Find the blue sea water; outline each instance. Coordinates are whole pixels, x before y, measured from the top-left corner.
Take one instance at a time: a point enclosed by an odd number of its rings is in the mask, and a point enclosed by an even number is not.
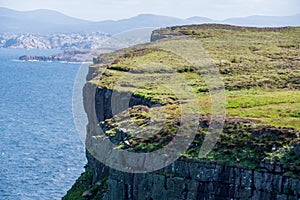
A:
[[[72,114],[72,90],[76,75],[80,65],[76,64],[39,62],[22,62],[15,60],[20,56],[25,54],[40,55],[47,55],[58,52],[50,51],[32,50],[0,49],[0,200],[47,199],[61,199],[82,172],[86,162],[83,144],[75,130]]]

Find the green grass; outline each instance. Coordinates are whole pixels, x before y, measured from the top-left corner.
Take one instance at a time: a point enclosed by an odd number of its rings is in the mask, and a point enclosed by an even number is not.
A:
[[[248,118],[258,120],[265,124],[269,124],[278,127],[292,127],[300,130],[300,90],[278,90],[274,91],[252,90],[248,91],[243,90],[239,91],[227,92],[227,115],[237,117]]]
[[[250,88],[254,87],[269,88],[299,88],[299,56],[300,38],[299,40],[300,27],[286,29],[285,30],[279,31],[260,32],[247,30],[216,30],[212,29],[202,30],[193,30],[181,31],[187,34],[191,34],[191,31],[194,31],[193,36],[197,38],[201,43],[203,47],[209,54],[219,68],[220,72],[223,76],[226,88],[230,90],[238,90],[242,88]],[[205,37],[203,36],[210,35],[210,37]]]

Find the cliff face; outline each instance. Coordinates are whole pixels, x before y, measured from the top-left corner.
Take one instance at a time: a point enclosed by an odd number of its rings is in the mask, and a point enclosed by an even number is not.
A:
[[[209,163],[197,162],[192,162],[181,160],[161,170],[152,173],[142,174],[129,174],[110,169],[109,174],[107,199],[166,199],[187,199],[191,200],[210,199],[251,199],[255,200],[260,199],[298,199],[300,194],[300,183],[298,179],[287,178],[277,174],[252,170],[248,170]]]
[[[295,200],[300,198],[300,180],[283,176],[281,167],[271,166],[265,166],[265,169],[255,170],[244,169],[236,167],[221,165],[202,161],[198,161],[182,158],[163,169],[151,173],[137,174],[127,173],[108,168],[94,158],[91,154],[87,153],[88,163],[87,168],[93,170],[93,185],[108,175],[107,183],[107,190],[102,194],[104,199],[110,200],[121,199],[135,200],[144,199],[150,200],[168,199],[172,200],[179,199],[197,200],[204,199],[251,199],[255,200],[278,199]],[[97,120],[102,121],[111,117],[110,100],[112,92],[106,89],[101,89],[97,88],[96,93],[95,100]],[[85,89],[86,91],[85,101],[90,105],[91,101],[88,99],[93,99],[92,85],[87,85]],[[131,105],[145,105],[149,104],[148,100],[135,98]],[[88,106],[89,119],[94,121],[92,108]],[[93,135],[95,128],[90,124],[89,129],[89,136]]]
[[[200,132],[185,155],[181,156],[178,160],[162,169],[149,173],[136,174],[123,172],[107,167],[99,161],[87,150],[88,163],[86,167],[86,171],[64,199],[100,199],[113,200],[130,199],[135,200],[186,199],[190,200],[209,199],[242,199],[265,200],[269,199],[282,200],[295,200],[300,198],[299,160],[299,130],[291,128],[282,128],[264,125],[262,126],[256,125],[259,121],[237,118],[227,118],[225,124],[223,133],[208,158],[200,159],[197,155],[197,150],[202,141],[203,134],[209,125],[209,121],[205,117],[199,119]],[[129,96],[123,91],[114,91],[109,85],[114,76],[118,77],[122,73],[128,73],[127,58],[131,66],[138,61],[129,60],[152,53],[157,56],[152,50],[144,49],[140,51],[132,51],[122,50],[93,60],[97,66],[91,66],[87,78],[88,82],[84,88],[84,104],[89,122],[87,126],[87,138],[86,143],[87,147],[91,146],[99,124],[109,132],[114,131],[113,135],[107,135],[112,143],[128,150],[135,147],[128,132],[117,129],[117,123],[111,124],[109,120],[113,117],[112,106],[112,93],[116,92],[120,96]],[[192,35],[210,41],[215,37],[219,37],[219,31],[213,32],[220,29],[222,34],[227,34],[227,30],[242,31],[238,34],[249,34],[244,29],[230,26],[215,27],[212,32],[202,32],[208,28],[206,24],[202,26],[178,27],[154,31],[150,40],[154,41],[179,35]],[[224,73],[230,82],[226,88],[230,94],[234,94],[229,98],[239,98],[243,93],[245,88],[249,89],[253,86],[240,80],[234,88],[235,80],[228,78],[237,77],[234,73],[234,67],[237,67],[237,71],[242,73],[239,67],[249,64],[240,57],[240,60],[232,59],[232,66],[228,66],[223,60],[219,64],[221,73],[224,68],[232,71]],[[132,94],[128,107],[142,105],[149,108],[153,106],[153,99],[145,97],[150,93],[142,93],[138,95]],[[251,90],[247,90],[241,105],[229,105],[235,109],[240,106],[244,112],[251,103],[261,97],[265,94],[255,90],[253,99],[246,99],[251,97]],[[254,29],[250,31],[267,32],[288,31],[284,27],[283,29]],[[178,73],[193,73],[192,68],[179,68]],[[295,81],[288,84],[297,92],[298,85]],[[297,76],[298,68],[294,66],[292,59],[290,67],[295,69],[293,76]],[[141,69],[133,69],[132,73],[136,75],[141,74]],[[286,85],[279,81],[277,85],[280,90]],[[257,70],[251,71],[247,68],[246,79],[248,74],[254,74]],[[203,95],[208,95],[204,91],[203,87],[198,91]],[[166,105],[177,103],[169,99]],[[128,109],[120,107],[118,111],[121,112]],[[292,105],[299,100],[294,97]],[[230,90],[241,89],[236,97],[237,91]],[[90,174],[89,178],[84,179],[86,174]],[[78,195],[69,197],[77,191]],[[179,63],[175,57],[172,61]],[[264,62],[261,56],[259,62]],[[269,92],[267,98],[272,98]],[[258,54],[256,48],[253,53]],[[118,103],[121,105],[122,97]],[[142,57],[141,61],[148,58]],[[224,41],[220,40],[224,47]],[[254,87],[260,87],[259,83]],[[271,102],[272,106],[277,102]],[[221,37],[232,37],[228,35]]]

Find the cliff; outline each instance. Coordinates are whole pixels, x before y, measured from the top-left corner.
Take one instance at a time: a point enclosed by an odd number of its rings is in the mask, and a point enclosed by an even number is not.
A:
[[[190,26],[161,29],[152,33],[152,43],[133,47],[102,55],[95,59],[87,77],[88,81],[84,88],[84,105],[88,118],[86,146],[88,163],[85,171],[63,199],[224,199],[300,199],[299,154],[299,107],[300,103],[299,94],[299,40],[296,36],[300,28],[261,29],[211,25],[199,26]],[[209,109],[214,103],[210,99],[213,94],[209,84],[215,84],[204,78],[206,74],[215,69],[220,73],[224,84],[224,94],[227,99],[226,107],[227,117],[223,120],[219,115],[223,114],[217,109],[217,115],[224,123],[215,143],[207,154],[201,154],[202,147],[210,137],[210,127],[213,122],[213,110]],[[189,144],[187,148],[175,162],[170,162],[172,148],[165,152],[167,156],[149,158],[148,155],[162,148],[168,147],[179,134],[181,139],[177,146]],[[181,58],[190,56],[194,52],[203,54],[205,62],[199,73],[195,62],[188,62]],[[194,93],[201,110],[196,112],[183,106],[187,105],[194,99],[184,94],[185,90],[190,94]],[[137,159],[127,159],[125,151],[145,155]],[[172,44],[179,44],[184,50],[179,56]],[[180,132],[182,127],[188,127],[195,131],[191,133]],[[210,54],[210,61],[203,52],[196,52],[202,47]],[[211,60],[215,63],[216,68],[207,67]],[[191,121],[198,122],[195,130]],[[107,140],[113,144],[113,148],[107,145]],[[186,84],[181,91],[183,79]],[[214,92],[218,92],[221,88],[214,88]],[[122,155],[115,153],[124,150]],[[212,71],[215,77],[217,71]],[[193,49],[194,44],[198,49]]]

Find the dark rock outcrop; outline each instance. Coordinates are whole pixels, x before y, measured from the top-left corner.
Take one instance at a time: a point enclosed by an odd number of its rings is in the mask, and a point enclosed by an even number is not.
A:
[[[109,170],[108,191],[106,195],[106,199],[157,199],[187,199],[191,200],[210,199],[251,199],[255,200],[280,199],[298,199],[300,196],[300,180],[281,176],[263,171],[257,171],[225,166],[211,163],[199,162],[195,161],[191,162],[184,160],[178,160],[173,164],[161,170],[155,172],[143,174],[131,174],[125,173],[111,169]]]

